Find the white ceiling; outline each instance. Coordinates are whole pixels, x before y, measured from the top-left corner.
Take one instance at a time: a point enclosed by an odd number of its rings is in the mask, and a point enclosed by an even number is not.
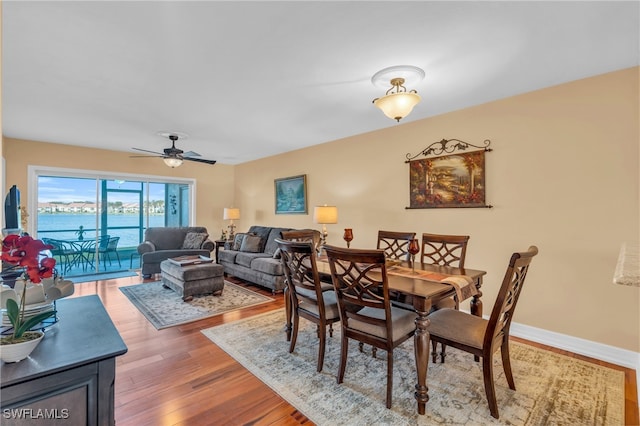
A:
[[[170,143],[156,134],[161,131],[186,132],[190,138],[178,142],[178,147],[227,164],[236,164],[332,140],[398,125],[371,104],[372,99],[385,93],[369,81],[374,72],[393,65],[410,64],[424,69],[427,77],[415,88],[423,99],[404,123],[569,81],[639,65],[639,2],[534,2],[446,2],[292,1],[288,2],[154,1],[2,1],[2,74],[2,127],[6,137],[102,148],[134,153],[132,146],[158,152]]]

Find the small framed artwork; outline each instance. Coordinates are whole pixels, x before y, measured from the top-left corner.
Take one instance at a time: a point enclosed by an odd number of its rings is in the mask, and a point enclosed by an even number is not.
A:
[[[275,214],[307,214],[307,198],[306,175],[298,175],[298,176],[276,179],[274,180],[275,190]]]

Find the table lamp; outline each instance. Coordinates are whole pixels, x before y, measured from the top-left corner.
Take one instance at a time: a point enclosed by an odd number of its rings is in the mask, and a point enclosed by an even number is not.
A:
[[[228,226],[229,230],[228,236],[228,240],[234,240],[234,230],[235,226],[233,221],[240,218],[240,212],[239,208],[224,208],[223,219],[226,220],[231,220]]]
[[[326,227],[326,224],[336,224],[338,219],[338,212],[336,206],[327,206],[326,204],[323,206],[315,206],[314,211],[314,222],[323,225],[322,232],[321,246],[324,246],[326,242],[326,238],[328,234]]]

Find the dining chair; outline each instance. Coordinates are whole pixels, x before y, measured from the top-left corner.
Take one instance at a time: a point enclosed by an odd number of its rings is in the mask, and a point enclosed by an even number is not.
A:
[[[321,237],[320,231],[312,229],[306,229],[302,230],[281,231],[282,239],[283,240],[298,242],[312,242],[313,244],[314,253],[318,254],[320,249]],[[322,291],[333,291],[333,284],[330,282],[326,282],[321,279],[321,285]]]
[[[416,234],[415,232],[403,232],[378,230],[377,249],[383,250],[386,258],[406,261],[410,260],[410,255],[408,249],[410,241],[415,238]]]
[[[422,233],[422,243],[421,262],[445,266],[464,268],[467,246],[470,236],[466,235],[451,235]]]
[[[470,236],[466,235],[454,235],[423,233],[422,239],[421,262],[437,265],[464,268],[467,246]],[[460,302],[456,296],[450,296],[436,302],[432,308],[432,312],[439,309],[450,308],[459,309]],[[446,344],[441,344],[441,354],[442,359],[446,356]],[[432,340],[432,350],[435,355],[437,349],[437,342]],[[408,296],[402,303],[409,304]]]
[[[340,312],[342,336],[341,343],[341,356],[337,382],[342,383],[345,375],[349,338],[387,351],[387,375],[386,406],[391,409],[392,401],[393,375],[393,350],[415,334],[415,313],[392,306],[390,301],[384,251],[342,248],[333,246],[325,246],[330,266],[331,273]]]
[[[533,257],[537,255],[538,251],[537,246],[530,246],[526,252],[517,252],[512,254],[491,314],[488,320],[454,309],[440,309],[429,315],[430,324],[428,329],[431,340],[448,345],[482,358],[482,368],[485,391],[491,414],[494,418],[498,419],[499,415],[493,378],[493,353],[500,348],[505,376],[510,389],[515,390],[515,385],[511,368],[509,352],[509,339],[510,325]],[[434,352],[431,360],[436,363],[437,356]],[[444,364],[444,356],[440,361]]]
[[[319,341],[319,348],[317,364],[317,372],[322,371],[325,353],[327,325],[329,329],[329,336],[333,336],[332,324],[341,320],[334,291],[323,291],[319,277],[316,260],[315,250],[312,242],[298,242],[276,239],[275,240],[280,250],[280,256],[289,292],[292,308],[293,331],[291,336],[289,352],[294,352],[299,328],[299,318],[301,317],[316,324]]]
[[[300,242],[312,242],[315,251],[318,252],[320,247],[321,237],[320,231],[312,229],[306,229],[302,230],[298,230],[282,231],[281,233],[283,241],[284,240]]]

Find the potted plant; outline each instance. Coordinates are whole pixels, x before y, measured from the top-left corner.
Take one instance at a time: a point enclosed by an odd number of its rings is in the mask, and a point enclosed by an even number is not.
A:
[[[81,225],[80,225],[78,230],[74,232],[78,235],[78,240],[81,241],[83,241],[83,235],[85,231],[83,226]]]
[[[17,362],[27,357],[45,335],[40,331],[29,331],[37,324],[56,314],[55,310],[39,313],[28,317],[25,312],[26,304],[26,296],[28,284],[38,285],[42,282],[42,278],[52,277],[56,260],[40,253],[53,247],[29,236],[8,235],[2,242],[2,249],[1,260],[11,265],[15,268],[24,268],[23,277],[24,283],[19,302],[11,298],[7,300],[6,309],[7,315],[13,327],[12,334],[0,338],[0,358],[6,362]]]

